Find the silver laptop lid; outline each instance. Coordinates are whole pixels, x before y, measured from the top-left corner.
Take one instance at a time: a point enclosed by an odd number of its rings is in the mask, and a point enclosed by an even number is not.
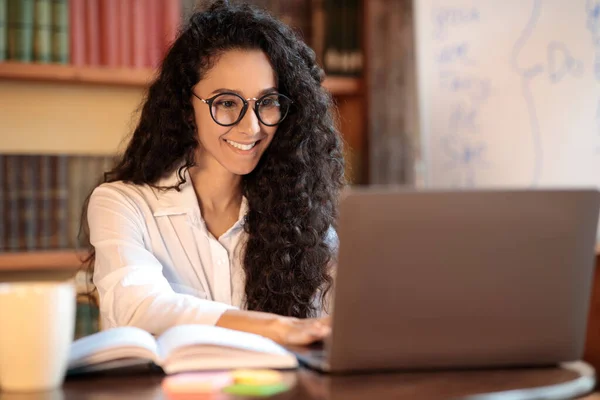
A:
[[[472,367],[510,365],[537,365],[581,358],[583,349],[594,261],[594,253],[600,194],[594,190],[555,190],[473,191],[455,192],[433,191],[419,192],[378,189],[352,190],[342,202],[339,228],[340,247],[333,315],[333,333],[329,344],[331,370],[402,368]]]

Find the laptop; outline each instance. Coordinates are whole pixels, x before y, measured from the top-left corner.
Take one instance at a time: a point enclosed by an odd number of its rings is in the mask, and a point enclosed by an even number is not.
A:
[[[351,189],[342,200],[338,229],[340,244],[332,314],[332,335],[322,343],[313,346],[292,348],[302,364],[320,371],[334,372],[540,366],[549,366],[581,358],[583,353],[594,266],[600,194],[597,190],[520,190],[418,191],[378,188]]]

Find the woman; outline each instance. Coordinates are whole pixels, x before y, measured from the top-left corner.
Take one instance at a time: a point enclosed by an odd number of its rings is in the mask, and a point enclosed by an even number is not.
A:
[[[172,326],[187,323],[210,324],[260,334],[284,344],[304,344],[321,339],[330,333],[326,318],[316,318],[326,310],[337,239],[333,226],[337,213],[337,197],[344,183],[344,166],[341,141],[330,114],[331,98],[321,87],[322,72],[315,62],[314,52],[285,25],[265,13],[245,5],[233,6],[224,1],[216,1],[203,12],[195,13],[167,53],[155,82],[150,86],[137,127],[120,161],[88,199],[87,216],[94,269],[93,280],[98,291],[103,328],[133,324],[157,335]]]

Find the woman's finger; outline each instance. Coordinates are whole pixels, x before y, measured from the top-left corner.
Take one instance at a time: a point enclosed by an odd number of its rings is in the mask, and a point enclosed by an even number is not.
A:
[[[312,324],[302,327],[296,327],[290,330],[285,340],[289,344],[302,345],[306,345],[323,339],[327,337],[330,333],[330,328],[324,325],[318,325]]]

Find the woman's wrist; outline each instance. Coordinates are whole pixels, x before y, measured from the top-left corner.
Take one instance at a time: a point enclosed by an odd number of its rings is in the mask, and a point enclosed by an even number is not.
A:
[[[280,342],[282,338],[278,337],[278,329],[276,328],[279,322],[278,320],[285,317],[281,317],[275,314],[254,311],[234,310],[226,310],[221,316],[215,326],[252,333],[267,337],[276,341]]]
[[[306,345],[316,341],[321,340],[328,336],[331,331],[328,319],[314,319],[316,318],[303,319],[281,316],[274,314],[253,311],[231,310],[227,310],[216,323],[217,326],[257,334],[268,338],[284,345]]]

